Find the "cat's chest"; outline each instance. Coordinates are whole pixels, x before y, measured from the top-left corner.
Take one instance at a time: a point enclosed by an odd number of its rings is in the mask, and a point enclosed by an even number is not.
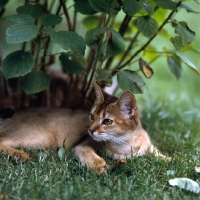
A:
[[[127,144],[126,145],[112,144],[106,144],[105,147],[105,149],[109,156],[112,157],[112,158],[117,160],[118,159],[123,159],[130,158],[133,153],[132,148],[132,146]]]

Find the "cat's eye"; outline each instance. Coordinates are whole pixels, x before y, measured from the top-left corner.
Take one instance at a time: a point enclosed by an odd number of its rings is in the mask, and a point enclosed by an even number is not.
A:
[[[113,120],[109,119],[104,119],[102,123],[105,125],[111,125],[113,122]]]
[[[94,119],[94,115],[91,113],[89,117],[92,122]]]

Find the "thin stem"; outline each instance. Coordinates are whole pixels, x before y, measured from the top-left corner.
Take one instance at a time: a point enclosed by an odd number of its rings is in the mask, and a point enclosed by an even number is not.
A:
[[[86,88],[86,89],[84,90],[85,96],[87,92],[90,87],[91,84],[95,73],[97,64],[98,63],[98,59],[96,56],[95,61],[93,67],[92,72],[90,76],[90,78]]]
[[[125,15],[124,19],[119,29],[119,33],[123,38],[124,33],[125,33],[129,23],[132,17],[133,16]]]
[[[76,9],[74,12],[73,25],[73,30],[74,32],[76,28],[77,14]]]
[[[132,49],[133,45],[137,39],[138,35],[139,37],[140,32],[138,31],[134,37],[132,38],[131,42],[128,47],[126,51],[124,53],[122,57],[119,62],[115,68],[119,68],[119,67],[126,57],[130,51]]]
[[[105,23],[106,28],[107,27],[113,15],[113,12],[116,5],[117,4],[117,0],[114,0],[114,1],[110,10],[108,18],[106,22]],[[112,2],[112,1],[111,0],[111,2]]]
[[[119,33],[123,38],[124,33],[125,33],[129,23],[132,17],[128,15],[126,15],[119,29]],[[109,69],[112,64],[112,63],[114,59],[113,55],[112,57],[109,58],[106,63],[105,68],[105,69]]]
[[[73,31],[73,28],[69,14],[65,3],[67,1],[63,0],[60,0],[60,3],[63,8],[64,13],[68,23],[68,29],[69,31]]]

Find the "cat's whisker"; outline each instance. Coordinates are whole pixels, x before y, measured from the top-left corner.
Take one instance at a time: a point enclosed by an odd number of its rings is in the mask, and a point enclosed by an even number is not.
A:
[[[128,144],[125,140],[120,137],[118,137],[110,136],[108,140],[114,144],[117,144],[115,143],[120,144]]]

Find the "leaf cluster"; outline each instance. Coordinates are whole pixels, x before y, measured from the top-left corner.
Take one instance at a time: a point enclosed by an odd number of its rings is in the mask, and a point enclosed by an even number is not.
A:
[[[172,73],[179,79],[182,73],[182,63],[184,63],[200,75],[198,68],[187,58],[179,52],[183,49],[187,49],[196,38],[195,32],[191,30],[186,21],[177,21],[175,17],[177,12],[183,9],[193,13],[198,14],[199,12],[196,8],[192,7],[181,1],[165,0],[155,0],[151,1],[141,0],[77,0],[69,8],[64,1],[54,3],[58,8],[56,13],[48,3],[44,4],[39,1],[34,1],[28,2],[17,8],[17,13],[3,18],[7,21],[11,21],[12,25],[6,29],[6,39],[8,44],[23,43],[22,49],[12,52],[5,57],[2,63],[2,73],[6,79],[18,77],[21,88],[27,94],[37,93],[47,88],[51,81],[51,77],[47,74],[47,70],[54,62],[50,62],[52,58],[58,56],[60,63],[60,67],[68,74],[83,83],[83,85],[81,89],[83,93],[87,91],[94,80],[104,85],[111,85],[113,76],[117,75],[118,86],[123,90],[130,90],[134,93],[142,93],[145,84],[143,78],[138,73],[140,70],[146,78],[151,78],[154,72],[150,64],[163,55],[167,57],[167,63]],[[157,51],[157,47],[152,47],[152,41],[160,34],[164,39],[173,44],[174,48],[161,51]],[[163,30],[167,32],[165,25],[170,22],[176,36],[169,38],[169,33],[162,35]],[[86,16],[82,22],[86,29],[85,35],[80,32],[78,22],[81,21],[82,16]],[[66,17],[67,27],[63,30],[59,30],[60,25],[64,20]],[[0,3],[0,7],[6,7],[7,1]],[[53,54],[53,49],[58,46],[60,50]],[[91,23],[98,24],[91,28]],[[74,11],[74,16],[71,14],[70,9]],[[138,67],[133,63],[138,63]],[[158,13],[163,13],[162,16]]]

